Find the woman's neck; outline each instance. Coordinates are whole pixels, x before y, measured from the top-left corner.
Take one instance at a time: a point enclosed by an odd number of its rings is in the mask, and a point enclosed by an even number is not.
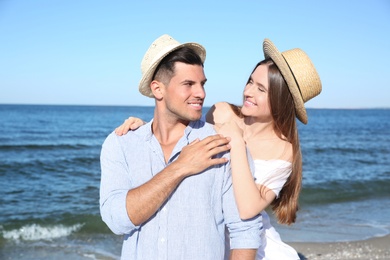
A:
[[[279,138],[277,134],[275,133],[272,121],[263,122],[255,121],[250,118],[243,118],[243,123],[242,128],[244,132],[243,134],[245,140],[250,140],[254,139],[261,140],[271,140],[277,138]]]

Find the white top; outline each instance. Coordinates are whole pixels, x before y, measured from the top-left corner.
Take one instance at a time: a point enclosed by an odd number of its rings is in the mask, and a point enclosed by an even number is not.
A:
[[[295,250],[287,244],[283,242],[279,234],[271,224],[270,219],[266,211],[262,211],[263,224],[262,243],[257,251],[256,260],[299,260],[300,258]],[[292,165],[290,162],[282,160],[254,160],[255,168],[255,180],[257,184],[263,185],[270,189],[278,196],[283,186],[292,172]]]
[[[272,190],[276,195],[277,198],[281,190],[286,182],[292,171],[292,165],[290,162],[283,160],[261,160],[258,159],[254,160],[255,166],[255,173],[254,175],[256,183],[263,185]]]

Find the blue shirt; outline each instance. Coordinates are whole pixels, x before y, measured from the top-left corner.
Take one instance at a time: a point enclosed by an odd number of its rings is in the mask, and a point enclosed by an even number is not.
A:
[[[225,258],[225,224],[230,234],[230,249],[249,248],[257,249],[261,243],[260,235],[262,228],[261,216],[245,221],[240,220],[234,197],[232,188],[230,167],[229,163],[208,168],[202,173],[185,178],[158,211],[146,222],[139,226],[135,226],[128,217],[126,209],[126,195],[129,190],[139,186],[148,181],[167,166],[161,147],[151,130],[151,121],[135,131],[131,131],[123,136],[118,136],[112,133],[107,137],[102,147],[101,158],[101,170],[100,209],[103,220],[115,234],[124,235],[122,251],[122,259],[208,259],[213,260]],[[178,157],[182,148],[197,138],[202,139],[216,133],[211,125],[202,121],[195,121],[190,123],[185,130],[183,137],[177,143],[167,164],[171,164]]]

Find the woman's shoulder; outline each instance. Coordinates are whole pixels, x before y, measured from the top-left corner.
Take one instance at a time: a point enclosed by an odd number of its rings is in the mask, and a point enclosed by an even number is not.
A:
[[[280,138],[270,139],[263,139],[259,136],[258,142],[252,142],[248,144],[249,147],[254,159],[262,160],[266,162],[278,160],[283,161],[292,162],[293,154],[292,144],[285,140]]]

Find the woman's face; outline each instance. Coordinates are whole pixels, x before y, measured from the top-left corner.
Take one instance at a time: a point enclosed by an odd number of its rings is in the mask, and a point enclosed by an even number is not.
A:
[[[267,65],[259,65],[252,74],[248,83],[245,87],[244,92],[244,102],[241,111],[244,116],[248,116],[253,117],[261,121],[267,121],[272,120],[270,109],[268,94],[269,92],[268,67]]]

